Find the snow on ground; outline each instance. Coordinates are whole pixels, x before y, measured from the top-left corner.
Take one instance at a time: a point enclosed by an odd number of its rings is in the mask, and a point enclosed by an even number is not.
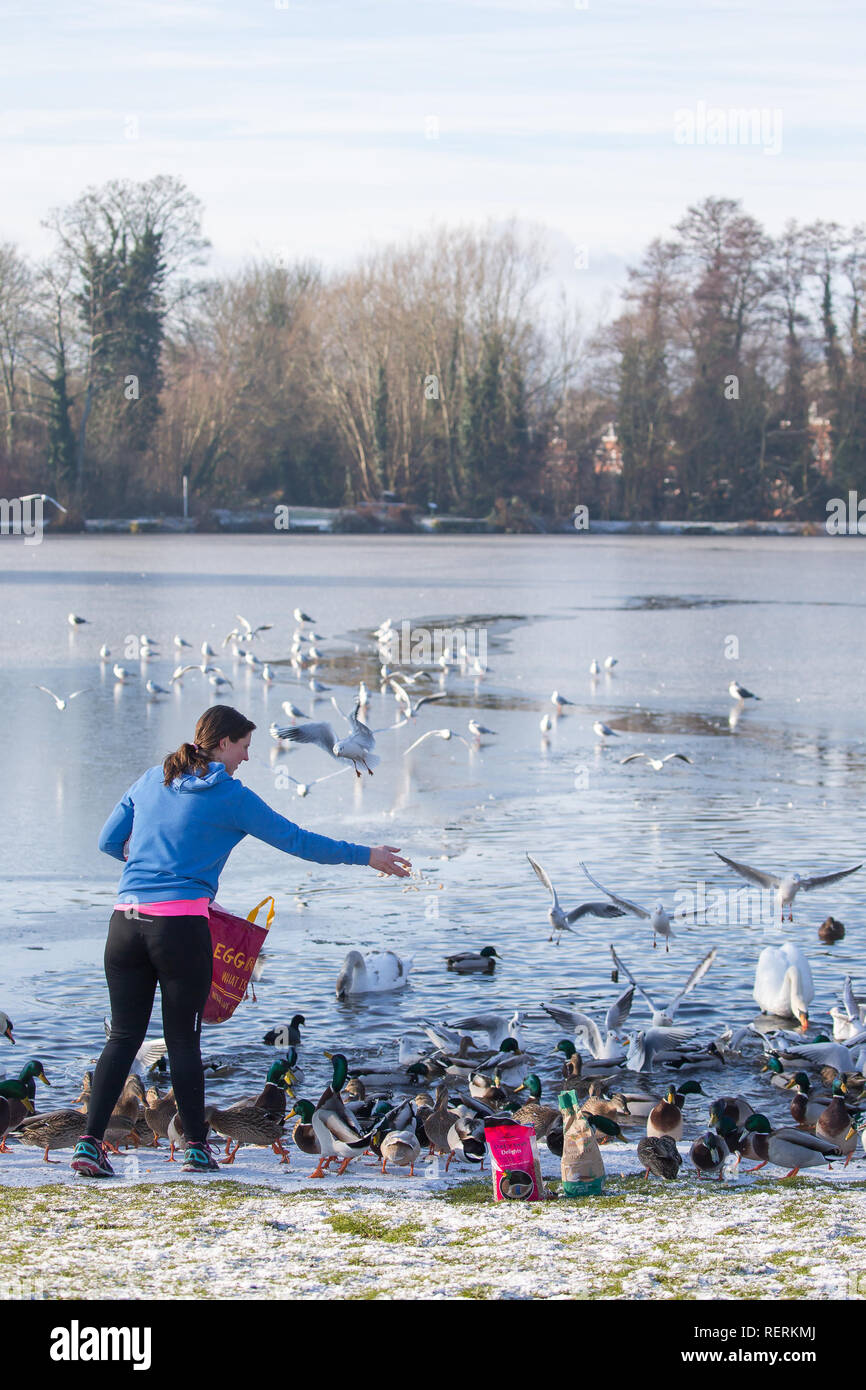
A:
[[[862,1298],[866,1293],[866,1163],[861,1153],[849,1167],[787,1181],[772,1167],[752,1177],[740,1171],[729,1181],[700,1180],[685,1166],[675,1184],[642,1180],[634,1146],[620,1143],[603,1147],[608,1176],[603,1196],[529,1204],[494,1203],[488,1164],[481,1173],[455,1161],[446,1177],[443,1162],[413,1179],[401,1171],[383,1176],[369,1157],[354,1163],[345,1176],[311,1180],[314,1162],[292,1149],[288,1168],[270,1150],[242,1148],[234,1164],[212,1177],[185,1174],[167,1160],[167,1151],[148,1149],[113,1160],[121,1178],[97,1182],[76,1178],[66,1165],[45,1165],[38,1152],[17,1149],[0,1157],[0,1196],[6,1245],[0,1296],[8,1298],[504,1298],[572,1298],[621,1297],[647,1299]],[[558,1161],[542,1150],[544,1177],[558,1178]]]

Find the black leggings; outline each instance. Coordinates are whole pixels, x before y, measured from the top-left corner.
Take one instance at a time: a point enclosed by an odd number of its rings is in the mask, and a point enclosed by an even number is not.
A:
[[[172,1080],[181,1126],[187,1143],[205,1140],[207,1129],[204,1117],[204,1082],[200,1049],[201,1020],[212,979],[212,947],[208,919],[203,916],[144,916],[145,904],[137,917],[115,909],[111,919],[104,958],[111,1008],[111,1032],[94,1071],[87,1121],[89,1135],[101,1140],[135,1057],[144,1040],[152,1012],[157,982],[161,990],[163,1023]]]

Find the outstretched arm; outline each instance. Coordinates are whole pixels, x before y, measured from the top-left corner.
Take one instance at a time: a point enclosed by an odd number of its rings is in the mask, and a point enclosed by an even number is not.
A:
[[[398,858],[398,853],[393,847],[381,846],[373,848],[333,839],[305,830],[277,813],[250,789],[244,787],[237,813],[237,825],[239,829],[283,851],[314,862],[325,864],[369,865],[382,873],[406,876],[408,872],[407,861]]]

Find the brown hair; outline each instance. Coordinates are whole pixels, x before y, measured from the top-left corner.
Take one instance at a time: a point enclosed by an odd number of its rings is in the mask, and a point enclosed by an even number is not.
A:
[[[163,762],[164,784],[169,785],[178,776],[191,772],[200,777],[208,772],[210,760],[220,760],[212,755],[218,754],[220,740],[226,737],[235,742],[254,730],[257,726],[233,707],[218,704],[211,707],[200,716],[196,726],[194,743],[184,742],[176,752],[168,755]]]

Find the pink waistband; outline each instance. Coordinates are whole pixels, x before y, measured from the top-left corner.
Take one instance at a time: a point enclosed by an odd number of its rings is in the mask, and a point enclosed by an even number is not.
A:
[[[140,915],[145,916],[201,915],[208,917],[210,901],[206,896],[192,900],[179,900],[143,903],[129,902],[120,902],[115,905],[115,910],[125,912],[132,908],[136,909]]]

